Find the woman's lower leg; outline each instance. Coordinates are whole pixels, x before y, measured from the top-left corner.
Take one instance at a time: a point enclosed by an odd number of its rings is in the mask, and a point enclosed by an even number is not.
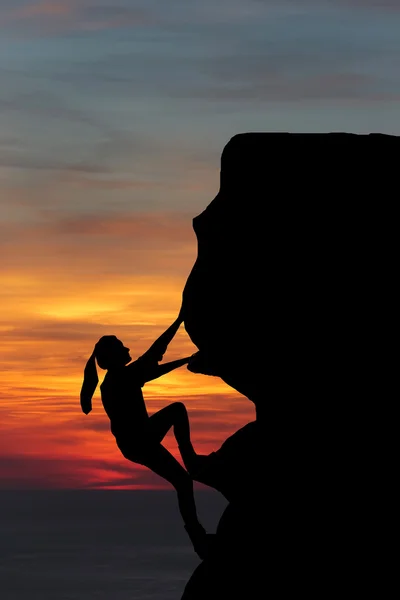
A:
[[[196,508],[193,486],[193,482],[189,479],[184,485],[180,485],[176,490],[177,494],[179,507],[184,523],[189,527],[195,527],[200,526]]]
[[[186,408],[183,403],[176,403],[177,407],[180,406],[177,410],[176,419],[174,422],[174,433],[184,463],[186,468],[189,472],[195,467],[197,455],[193,447],[190,437],[190,427],[188,415]]]
[[[178,498],[179,507],[186,531],[196,552],[200,558],[204,558],[207,544],[207,535],[206,531],[199,521],[196,508],[192,481],[190,479],[190,483],[186,483],[178,488],[176,489]]]

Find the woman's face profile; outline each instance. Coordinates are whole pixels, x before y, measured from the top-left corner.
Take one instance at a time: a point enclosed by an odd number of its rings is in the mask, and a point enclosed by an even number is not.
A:
[[[132,359],[130,355],[130,349],[123,344],[123,342],[113,335],[100,340],[98,351],[101,356],[101,362],[107,363],[108,367],[119,366],[124,366],[129,363]]]
[[[122,341],[117,338],[116,337],[116,341],[115,352],[116,356],[121,357],[121,361],[125,365],[129,363],[132,359],[130,355],[130,349],[124,345]]]

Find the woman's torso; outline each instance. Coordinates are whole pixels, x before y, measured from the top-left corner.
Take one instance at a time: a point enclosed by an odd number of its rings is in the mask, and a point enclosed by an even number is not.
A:
[[[135,363],[131,363],[128,367],[124,367],[117,371],[107,373],[100,387],[102,402],[106,413],[110,419],[111,431],[118,441],[122,441],[128,438],[136,437],[145,426],[148,419],[148,415],[141,388],[145,383],[142,376],[141,370]]]

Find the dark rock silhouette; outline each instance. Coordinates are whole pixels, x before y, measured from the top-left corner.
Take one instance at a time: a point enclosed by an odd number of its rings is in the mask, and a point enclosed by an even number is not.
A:
[[[392,324],[386,318],[394,272],[393,226],[396,207],[393,201],[400,137],[386,135],[259,133],[234,135],[222,152],[220,191],[210,205],[192,221],[198,241],[198,256],[183,293],[183,315],[186,330],[199,351],[188,369],[220,378],[255,403],[256,420],[227,440],[218,451],[200,460],[201,469],[193,477],[219,490],[230,501],[217,529],[213,551],[198,567],[185,588],[183,600],[250,597],[286,598],[296,590],[312,598],[334,598],[381,590],[382,580],[379,564],[379,528],[375,511],[379,494],[377,448],[381,435],[382,412],[376,409],[382,394],[383,368],[383,330]]]

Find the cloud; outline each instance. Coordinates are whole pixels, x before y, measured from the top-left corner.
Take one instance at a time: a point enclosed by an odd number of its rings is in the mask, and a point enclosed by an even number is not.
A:
[[[19,396],[24,397],[24,387],[16,388],[12,411],[10,400],[4,393],[1,399],[0,412],[1,419],[0,430],[0,488],[6,489],[134,487],[138,489],[145,488],[160,488],[169,489],[169,485],[143,467],[133,464],[122,457],[110,432],[108,419],[95,400],[93,413],[87,417],[81,414],[77,399],[73,403],[76,415],[72,417],[71,409],[61,402],[55,413],[51,401],[30,403],[28,398],[21,404]],[[250,402],[234,393],[230,395],[204,393],[198,396],[174,396],[175,400],[184,400],[188,408],[192,432],[192,440],[197,452],[207,454],[218,449],[225,440],[242,426],[254,419],[254,407]],[[151,414],[169,403],[164,397],[150,395],[147,401]],[[171,430],[164,439],[164,444],[182,465],[176,441]]]
[[[351,106],[354,101],[361,105],[373,102],[397,102],[400,97],[400,87],[394,58],[398,44],[394,25],[381,25],[375,37],[371,37],[368,22],[362,23],[366,31],[361,35],[355,17],[344,24],[341,15],[332,15],[330,24],[327,15],[319,15],[311,23],[307,15],[279,20],[274,30],[271,24],[256,24],[254,29],[242,27],[241,34],[234,41],[227,36],[214,53],[192,56],[186,60],[199,75],[196,79],[187,77],[182,84],[173,80],[165,93],[175,98],[222,102],[228,107],[240,103],[243,113],[251,106],[280,102],[326,102]],[[337,27],[341,31],[340,45],[337,44]],[[265,36],[265,27],[269,27],[270,34]],[[284,32],[285,44],[281,43]]]
[[[329,7],[335,9],[342,7],[358,8],[362,10],[375,9],[382,11],[398,11],[400,8],[398,0],[304,0],[300,3],[296,0],[264,0],[252,0],[246,4],[257,5],[261,9],[273,8],[279,6],[280,10],[292,9],[298,12],[311,12],[312,9],[322,11]]]
[[[391,93],[376,89],[374,78],[354,72],[333,72],[328,74],[310,75],[303,74],[298,76],[285,78],[283,74],[266,74],[263,79],[247,78],[240,75],[220,79],[218,84],[200,89],[192,90],[193,95],[224,102],[248,101],[253,104],[258,104],[264,102],[284,102],[291,103],[307,101],[328,101],[334,103],[343,100],[347,102],[353,100],[362,103],[388,101],[397,102],[400,98],[400,91]]]
[[[133,465],[124,459],[120,460],[89,459],[79,458],[74,459],[57,456],[52,457],[36,455],[17,454],[12,456],[0,456],[0,489],[65,489],[102,487],[103,484],[117,486],[122,485],[136,487],[140,489],[161,485],[157,477],[142,467]],[[169,485],[165,483],[161,486],[169,489]]]
[[[61,119],[65,119],[79,123],[80,125],[86,124],[103,129],[103,126],[95,119],[84,111],[68,106],[67,102],[58,94],[54,92],[46,92],[39,90],[31,90],[16,94],[3,92],[4,96],[0,100],[0,109],[5,110],[26,113],[36,117],[43,117],[47,120],[52,118]],[[13,74],[13,70],[9,70],[7,74]]]
[[[25,170],[58,171],[64,171],[90,174],[99,173],[104,173],[104,167],[97,166],[93,164],[81,162],[68,164],[64,159],[56,160],[33,155],[27,156],[22,156],[18,153],[0,152],[0,166],[4,168],[15,168]]]
[[[333,5],[335,4],[341,6],[356,8],[363,10],[374,9],[380,12],[400,12],[400,5],[398,0],[336,0],[328,0],[329,3]]]
[[[80,16],[82,23],[81,28],[88,30],[96,30],[150,26],[156,22],[149,12],[141,8],[124,6],[110,5],[83,7]]]
[[[192,231],[184,226],[190,221],[190,215],[178,213],[155,213],[145,214],[137,213],[98,215],[91,214],[57,219],[57,212],[45,227],[48,233],[68,236],[72,235],[120,238],[132,239],[133,243],[139,238],[142,242],[151,238],[170,243],[177,239],[188,242],[193,236]]]
[[[86,32],[118,28],[137,27],[148,25],[152,22],[149,12],[143,8],[133,7],[128,3],[124,5],[113,4],[106,5],[90,0],[40,0],[27,4],[16,1],[14,5],[3,8],[2,22],[17,29],[27,30],[44,33],[51,35],[72,32]]]
[[[42,84],[19,74],[15,81],[13,72],[5,77],[13,83],[4,86],[0,94],[0,120],[3,124],[4,133],[0,143],[0,195],[5,208],[1,218],[8,221],[22,206],[37,210],[46,205],[70,211],[76,206],[79,215],[82,206],[96,211],[112,204],[115,209],[136,207],[150,209],[167,204],[178,206],[190,205],[194,199],[215,195],[218,184],[219,155],[206,153],[200,143],[189,143],[183,134],[161,135],[150,125],[147,130],[144,123],[138,125],[134,117],[117,122],[113,123],[112,110],[100,115],[95,100],[92,107],[84,107],[79,97],[55,89],[50,72],[44,86],[50,89],[38,91]],[[23,91],[15,92],[15,87]]]
[[[28,296],[48,299],[46,304],[65,294],[66,300],[75,297],[79,288],[83,304],[88,301],[88,295],[93,298],[104,294],[110,298],[115,297],[115,306],[119,305],[118,296],[122,295],[123,304],[129,305],[128,297],[133,286],[143,287],[140,281],[142,277],[148,281],[156,274],[162,277],[169,277],[173,288],[175,280],[180,280],[183,286],[195,260],[197,243],[192,227],[192,215],[183,213],[145,214],[138,213],[67,216],[61,217],[57,211],[43,211],[40,221],[37,214],[33,216],[33,223],[0,225],[0,252],[8,258],[0,275],[3,285],[2,294],[5,299],[24,293],[25,298],[20,298],[24,303]],[[122,288],[130,280],[128,288]],[[153,283],[150,288],[157,288]]]
[[[164,2],[157,0],[141,1],[117,0],[113,3],[99,0],[36,0],[29,4],[16,0],[12,5],[9,1],[3,10],[3,22],[14,27],[25,27],[31,31],[39,31],[49,34],[60,34],[72,31],[79,32],[84,31],[88,32],[111,29],[154,27],[173,29],[177,26],[184,26],[196,24],[233,23],[260,13],[260,7],[252,1],[245,2],[237,0],[221,0],[217,3],[206,0],[200,4],[178,0],[171,0],[167,8]]]
[[[5,139],[0,148],[0,167],[54,171],[76,174],[106,174],[110,172],[117,161],[129,155],[132,160],[156,154],[159,147],[148,135],[133,131],[124,131],[108,123],[106,119],[97,115],[96,111],[79,107],[75,98],[56,91],[54,87],[44,91],[34,87],[40,88],[40,83],[31,80],[35,70],[29,72],[6,69],[2,71],[9,82],[9,87],[2,90],[0,98],[0,115],[8,117],[8,125],[12,124],[13,139]],[[13,91],[17,86],[18,94]],[[51,72],[48,77],[52,79]]]
[[[121,104],[122,99],[141,98],[147,111],[157,97],[186,101],[250,102],[254,104],[266,102],[307,102],[315,100],[397,101],[400,91],[392,81],[389,63],[396,50],[396,44],[384,43],[383,35],[386,30],[387,39],[392,39],[394,29],[390,23],[375,36],[371,36],[368,22],[363,22],[364,35],[360,35],[360,27],[356,16],[343,23],[343,13],[323,10],[311,14],[313,3],[308,3],[309,10],[303,9],[297,14],[275,12],[270,18],[268,10],[263,14],[263,4],[255,9],[255,3],[247,1],[234,34],[221,22],[195,27],[190,30],[190,40],[178,33],[184,32],[183,25],[175,24],[175,30],[171,28],[172,38],[161,28],[154,33],[156,42],[154,49],[144,48],[132,41],[115,51],[107,44],[106,51],[96,56],[86,53],[83,45],[81,58],[65,68],[58,64],[44,63],[41,77],[47,71],[49,80],[74,82],[85,88],[97,88],[108,81],[107,93],[115,96]],[[50,116],[58,110],[49,98],[43,104],[38,96],[38,102],[32,102],[32,110],[48,110]],[[94,13],[112,13],[116,8],[93,6],[89,9]],[[71,109],[65,109],[65,116],[72,119],[80,117]],[[215,10],[231,14],[227,3]],[[34,64],[30,76],[39,70]],[[340,31],[340,45],[337,44],[337,31]],[[175,11],[180,3],[172,3]],[[348,7],[352,2],[342,2]],[[379,62],[386,63],[380,69]]]
[[[24,5],[14,11],[14,18],[18,18],[45,17],[53,17],[61,15],[69,15],[72,11],[75,3],[67,0],[57,1],[42,0],[32,4]]]

